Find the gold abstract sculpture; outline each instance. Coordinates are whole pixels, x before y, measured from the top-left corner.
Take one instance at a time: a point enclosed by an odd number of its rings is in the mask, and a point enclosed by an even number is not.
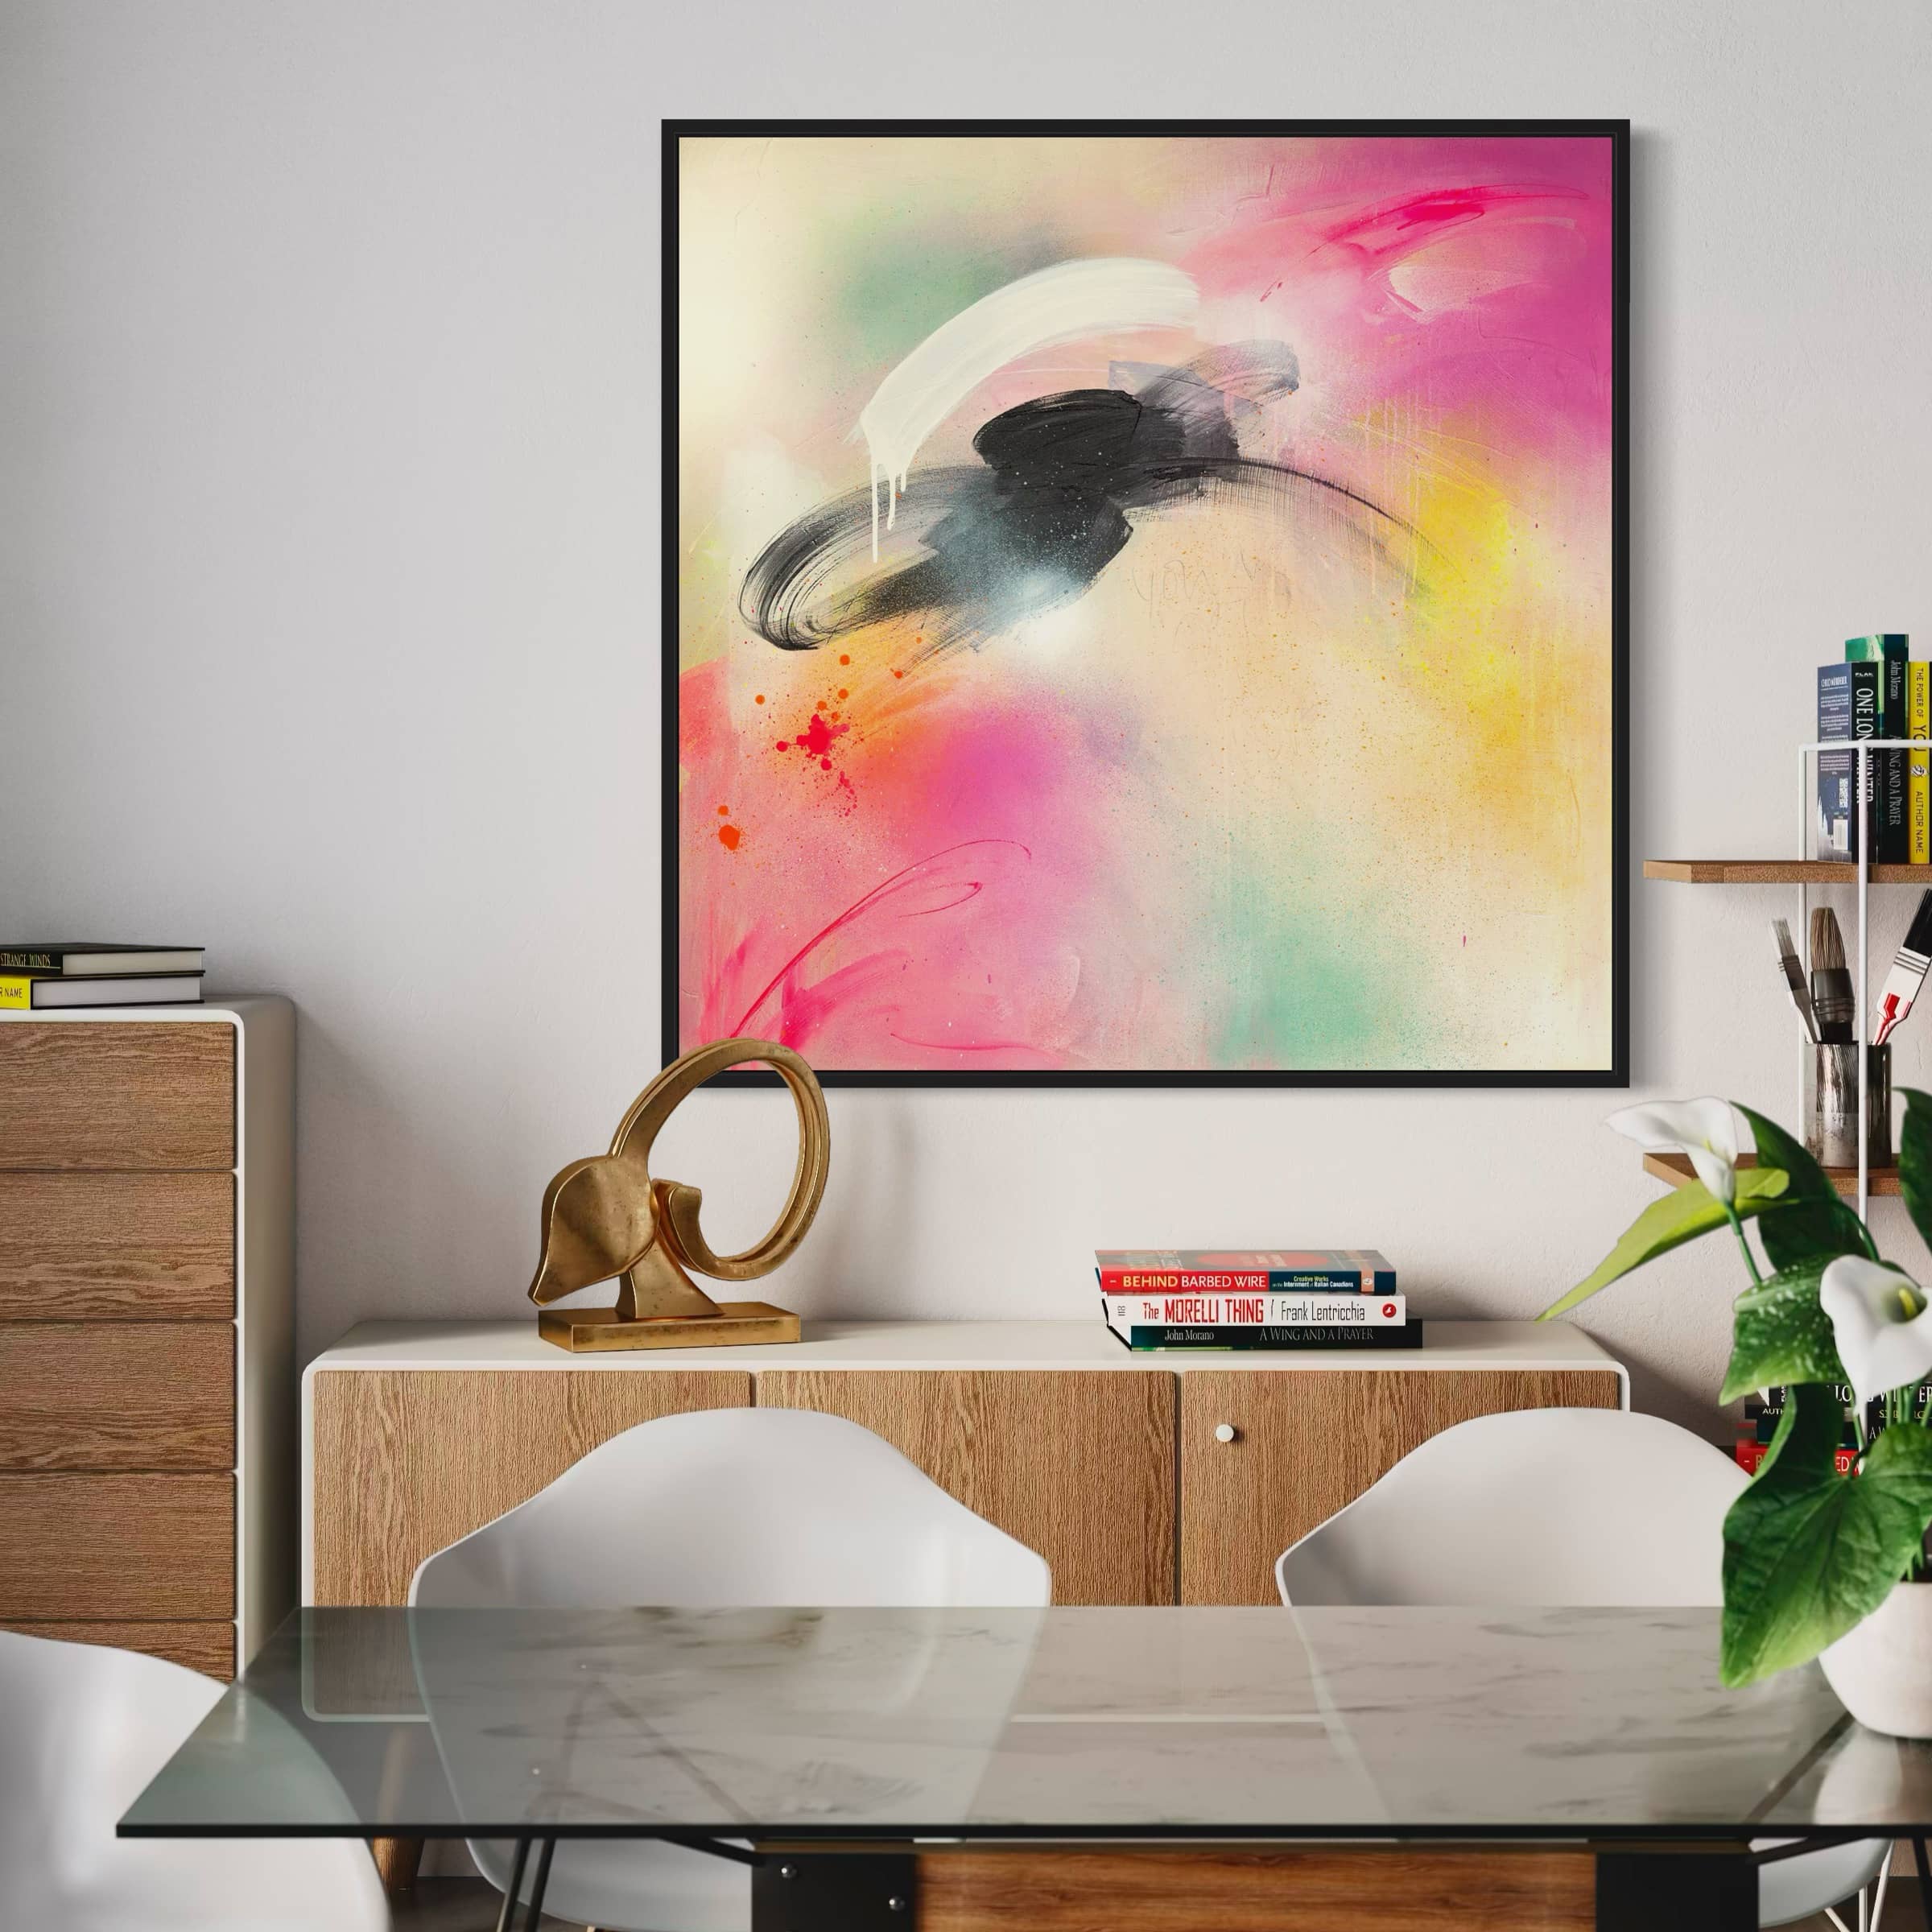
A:
[[[797,1341],[799,1316],[760,1301],[716,1302],[696,1284],[690,1270],[735,1283],[755,1279],[777,1267],[796,1247],[811,1224],[823,1195],[829,1164],[829,1122],[823,1093],[810,1066],[795,1052],[776,1042],[735,1038],[706,1045],[682,1056],[652,1081],[625,1113],[606,1154],[575,1161],[559,1171],[545,1190],[542,1208],[542,1255],[529,1295],[541,1308],[539,1334],[572,1352]],[[696,1088],[729,1067],[754,1060],[774,1067],[792,1094],[799,1121],[800,1146],[791,1192],[778,1220],[762,1241],[737,1255],[716,1255],[700,1232],[699,1188],[650,1175],[648,1165],[652,1144],[675,1108]],[[615,1275],[620,1286],[614,1307],[564,1310],[543,1306]]]

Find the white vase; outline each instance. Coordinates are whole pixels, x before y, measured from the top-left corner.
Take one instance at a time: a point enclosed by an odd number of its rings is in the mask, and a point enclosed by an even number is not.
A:
[[[1831,1686],[1848,1711],[1864,1727],[1892,1736],[1917,1739],[1932,1738],[1932,1583],[1901,1583],[1876,1611],[1820,1654],[1820,1662]]]

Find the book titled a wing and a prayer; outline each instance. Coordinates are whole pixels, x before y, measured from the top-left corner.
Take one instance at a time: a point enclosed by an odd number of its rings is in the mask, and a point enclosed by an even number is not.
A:
[[[1394,1268],[1376,1250],[1170,1249],[1096,1251],[1104,1319],[1110,1331],[1129,1349],[1291,1350],[1414,1348],[1422,1344],[1422,1323],[1409,1319]]]

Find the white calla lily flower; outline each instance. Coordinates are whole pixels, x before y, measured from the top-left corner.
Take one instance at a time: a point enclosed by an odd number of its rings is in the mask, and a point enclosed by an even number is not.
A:
[[[1899,1270],[1862,1257],[1846,1255],[1833,1260],[1823,1274],[1819,1303],[1831,1321],[1839,1356],[1860,1405],[1889,1390],[1922,1380],[1932,1369],[1932,1306],[1925,1292]]]
[[[1738,1117],[1728,1100],[1707,1097],[1686,1101],[1645,1104],[1625,1108],[1608,1117],[1607,1125],[1650,1153],[1681,1153],[1688,1157],[1699,1179],[1712,1195],[1728,1206],[1736,1202],[1736,1169],[1740,1150]]]

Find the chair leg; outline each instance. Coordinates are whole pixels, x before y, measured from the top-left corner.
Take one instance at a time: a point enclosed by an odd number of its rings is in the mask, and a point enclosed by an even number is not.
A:
[[[529,1839],[518,1839],[510,1873],[497,1918],[496,1932],[511,1932],[518,1898],[528,1858],[530,1843]]]
[[[1881,1862],[1876,1883],[1874,1903],[1872,1919],[1872,1932],[1880,1932],[1883,1924],[1883,1914],[1891,1864],[1895,1848],[1895,1843],[1889,1845]]]
[[[1922,1834],[1913,1834],[1909,1840],[1913,1847],[1914,1866],[1918,1882],[1922,1906],[1928,1932],[1932,1932],[1932,1876],[1929,1876],[1926,1836]]]

